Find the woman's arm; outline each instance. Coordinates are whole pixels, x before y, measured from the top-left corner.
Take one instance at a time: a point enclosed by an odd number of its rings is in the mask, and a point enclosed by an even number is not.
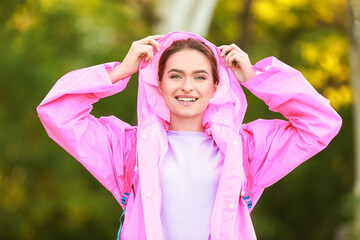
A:
[[[100,99],[117,93],[123,90],[126,86],[132,74],[138,71],[140,62],[144,57],[147,61],[151,61],[153,54],[153,45],[159,50],[159,45],[157,41],[161,36],[150,36],[133,43],[127,55],[122,63],[109,63],[82,69],[71,72],[62,77],[55,85],[37,108],[38,114],[49,136],[85,166],[94,177],[113,193],[117,200],[121,202],[122,189],[123,183],[119,177],[123,174],[124,165],[128,155],[135,142],[136,134],[136,128],[112,116],[108,117],[102,117],[98,119],[91,115],[92,105]]]
[[[257,120],[243,126],[241,134],[244,140],[245,151],[247,151],[251,177],[253,184],[261,188],[267,187],[280,179],[300,164],[314,155],[326,147],[332,139],[336,136],[340,129],[342,122],[341,118],[330,105],[328,100],[321,96],[309,83],[300,72],[283,63],[275,58],[267,58],[255,64],[254,69],[258,74],[253,78],[241,84],[246,87],[255,95],[266,103],[271,111],[279,112],[290,121],[289,122],[281,120]]]
[[[136,129],[132,127],[128,124],[114,117],[102,117],[98,119],[91,115],[92,105],[101,98],[120,92],[125,88],[130,77],[116,83],[113,85],[108,76],[108,71],[111,71],[119,63],[109,63],[82,69],[71,72],[62,77],[55,85],[37,108],[39,117],[50,137],[86,167],[91,174],[110,191],[111,191],[120,203],[121,194],[118,187],[122,188],[122,183],[117,177],[122,174],[124,157],[128,153],[130,148],[136,137]],[[117,169],[112,169],[114,164]]]
[[[283,63],[275,58],[268,58],[258,62],[253,68],[247,54],[234,44],[219,47],[225,60],[227,66],[231,68],[240,83],[268,105],[270,110],[281,113],[289,122],[281,120],[258,120],[243,126],[241,133],[244,140],[244,146],[249,168],[248,173],[251,177],[252,183],[261,189],[269,186],[284,176],[300,164],[326,147],[339,131],[342,123],[340,116],[331,107],[328,100],[321,96],[309,83],[300,72]]]

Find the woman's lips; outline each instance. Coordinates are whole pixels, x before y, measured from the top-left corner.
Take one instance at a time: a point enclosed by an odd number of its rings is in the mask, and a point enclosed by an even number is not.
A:
[[[178,102],[182,105],[187,106],[189,106],[195,103],[198,99],[198,98],[191,96],[179,96],[175,97]]]

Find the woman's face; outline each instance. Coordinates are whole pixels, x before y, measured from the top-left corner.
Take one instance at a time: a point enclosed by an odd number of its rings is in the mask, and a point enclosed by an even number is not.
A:
[[[195,120],[202,121],[202,116],[208,105],[211,98],[215,95],[217,85],[214,84],[211,69],[211,64],[204,54],[196,50],[189,49],[185,49],[171,55],[166,62],[163,78],[159,83],[159,88],[164,98],[166,104],[170,112],[171,121],[175,120]]]

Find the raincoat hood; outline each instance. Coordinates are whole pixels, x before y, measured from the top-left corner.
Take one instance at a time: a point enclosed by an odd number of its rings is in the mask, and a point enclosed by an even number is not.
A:
[[[184,32],[177,31],[167,34],[158,41],[160,45],[160,52],[156,51],[154,46],[154,57],[150,63],[144,60],[140,63],[139,76],[138,105],[138,117],[139,125],[147,119],[156,115],[167,126],[170,120],[170,113],[158,88],[158,68],[159,60],[162,54],[174,41],[191,38],[200,40],[206,44],[213,52],[217,61],[219,77],[219,82],[215,96],[211,99],[208,107],[203,116],[203,125],[206,132],[210,135],[210,126],[214,123],[229,126],[234,132],[239,132],[247,105],[244,93],[237,79],[230,68],[226,67],[225,62],[218,47],[205,39],[195,34]]]

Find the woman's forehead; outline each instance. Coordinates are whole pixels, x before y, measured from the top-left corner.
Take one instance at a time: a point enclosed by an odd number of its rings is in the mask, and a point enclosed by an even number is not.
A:
[[[197,50],[189,49],[185,49],[171,55],[166,62],[165,68],[165,72],[172,68],[181,69],[185,69],[191,71],[201,70],[201,69],[210,71],[211,69],[211,65],[209,60],[204,54]]]

